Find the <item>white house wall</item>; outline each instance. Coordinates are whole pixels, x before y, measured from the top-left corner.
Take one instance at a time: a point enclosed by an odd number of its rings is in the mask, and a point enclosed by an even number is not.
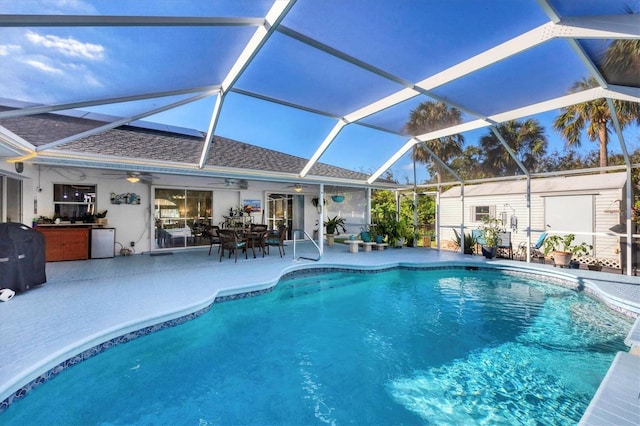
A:
[[[22,217],[11,220],[31,225],[32,219],[42,216],[51,218],[54,214],[53,191],[53,184],[96,185],[96,212],[107,210],[108,227],[116,228],[116,241],[126,248],[133,240],[136,253],[150,252],[154,247],[154,212],[152,188],[158,187],[169,188],[182,188],[213,191],[213,224],[222,223],[230,207],[236,208],[246,199],[261,199],[263,212],[266,206],[265,193],[270,192],[288,192],[282,190],[282,183],[262,182],[251,182],[249,190],[239,190],[216,187],[211,183],[219,181],[211,178],[165,175],[153,175],[153,184],[139,182],[134,184],[125,180],[126,171],[121,176],[116,172],[96,169],[37,166],[25,162],[23,173],[17,174],[12,163],[0,162],[0,171],[23,181]],[[310,201],[313,195],[305,193],[305,230],[311,236],[317,219],[317,214]],[[111,193],[121,194],[135,192],[141,199],[141,204],[111,204]],[[253,213],[255,223],[262,222],[263,213]],[[116,244],[116,255],[121,247]]]

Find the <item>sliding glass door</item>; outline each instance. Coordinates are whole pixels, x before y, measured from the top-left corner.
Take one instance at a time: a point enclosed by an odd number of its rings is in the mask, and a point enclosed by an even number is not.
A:
[[[211,191],[164,188],[154,188],[155,249],[174,248],[181,248],[193,246],[208,245],[209,241],[205,234],[207,227],[212,225],[213,211]]]
[[[286,226],[288,230],[286,239],[292,239],[292,229],[304,229],[304,195],[285,194],[271,193],[267,195],[268,204],[267,208],[268,214],[268,223],[269,229],[277,229],[281,226]]]

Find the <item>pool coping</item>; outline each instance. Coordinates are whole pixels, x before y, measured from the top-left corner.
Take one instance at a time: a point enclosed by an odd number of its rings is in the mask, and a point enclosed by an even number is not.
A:
[[[320,264],[294,264],[283,267],[276,278],[255,284],[220,287],[209,296],[190,304],[179,307],[108,328],[77,341],[72,345],[61,348],[42,360],[31,368],[13,376],[13,379],[0,384],[0,413],[19,400],[36,387],[54,377],[62,371],[111,347],[159,330],[177,325],[190,320],[209,310],[214,303],[257,295],[272,291],[281,279],[301,271],[350,270],[361,272],[380,272],[385,270],[399,268],[428,270],[441,269],[458,269],[462,268],[495,270],[551,280],[555,284],[579,290],[584,290],[620,313],[638,318],[640,311],[640,303],[623,299],[601,289],[598,283],[577,275],[570,270],[541,268],[534,264],[491,262],[479,262],[475,259],[464,258],[460,260],[442,260],[435,262],[407,262],[401,261],[382,263],[371,265],[361,265],[338,262],[324,262]],[[640,327],[640,320],[636,320],[633,330]]]

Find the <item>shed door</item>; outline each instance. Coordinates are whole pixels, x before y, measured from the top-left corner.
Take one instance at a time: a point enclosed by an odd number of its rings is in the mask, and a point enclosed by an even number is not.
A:
[[[576,239],[574,243],[578,244],[582,242],[593,245],[593,236],[589,235],[578,235],[577,232],[593,232],[593,195],[578,195],[574,196],[561,196],[545,197],[545,223],[550,226],[546,228],[550,232],[556,231],[576,232]]]

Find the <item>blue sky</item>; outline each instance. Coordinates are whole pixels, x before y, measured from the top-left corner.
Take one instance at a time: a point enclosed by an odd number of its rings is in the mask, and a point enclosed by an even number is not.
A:
[[[219,84],[253,31],[254,27],[190,28],[33,27],[0,29],[0,59],[3,71],[0,80],[0,97],[39,103],[60,103]],[[535,0],[493,0],[491,4],[458,0],[431,2],[408,0],[402,2],[317,0],[300,0],[282,24],[413,83],[548,21]],[[356,68],[278,33],[274,35],[241,77],[235,87],[310,106],[340,116],[400,89],[399,85]],[[587,75],[584,65],[572,55],[565,41],[554,41],[434,90],[439,95],[466,104],[469,108],[486,115],[565,94],[571,83]],[[304,157],[310,157],[334,125],[337,119],[270,103],[229,92],[215,134]],[[150,2],[116,0],[106,1],[2,0],[0,13],[45,13],[201,16],[262,16],[272,2],[259,0],[200,2],[166,0]],[[320,161],[356,170],[373,172],[408,139],[354,125],[347,125]],[[146,119],[206,131],[215,100],[214,96]],[[155,100],[91,109],[114,115],[135,114],[169,101]],[[400,130],[410,109],[408,104],[369,119],[380,121]],[[564,141],[550,127],[557,110],[536,117],[547,130],[550,152],[564,149]],[[406,156],[393,166],[392,171],[401,181],[412,180],[412,167]],[[603,7],[603,2],[588,1],[574,11],[571,1],[557,0],[557,9],[578,14],[584,13],[584,8]],[[637,128],[627,132],[630,150],[639,144]],[[486,129],[465,135],[468,144],[475,144]],[[625,2],[612,0],[604,7],[616,10]],[[585,139],[582,151],[596,149],[598,145]],[[619,153],[615,140],[609,148]],[[427,177],[422,168],[417,180]],[[456,19],[438,19],[439,15]]]

